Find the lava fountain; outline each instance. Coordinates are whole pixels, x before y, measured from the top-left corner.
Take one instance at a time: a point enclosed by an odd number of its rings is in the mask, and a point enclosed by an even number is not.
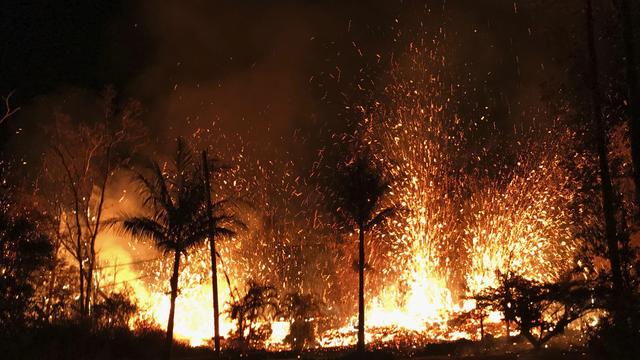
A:
[[[451,100],[456,94],[436,75],[441,59],[411,46],[405,62],[394,66],[390,82],[381,98],[370,111],[364,111],[357,132],[357,141],[371,148],[376,161],[392,181],[391,190],[384,203],[401,209],[399,216],[391,220],[384,229],[371,235],[370,243],[383,242],[384,247],[369,247],[366,307],[367,342],[377,343],[394,342],[399,334],[410,334],[427,341],[477,337],[476,330],[464,331],[449,325],[455,315],[476,307],[469,296],[496,283],[496,272],[513,272],[538,281],[553,281],[570,266],[577,248],[570,209],[577,182],[565,168],[563,160],[570,142],[559,142],[560,134],[546,133],[539,146],[520,145],[515,151],[515,166],[501,165],[503,160],[482,146],[481,121],[466,121],[457,115]],[[327,249],[326,245],[313,248],[309,242],[323,220],[318,191],[300,184],[307,183],[286,170],[279,180],[273,172],[249,176],[242,172],[234,173],[233,186],[242,191],[260,192],[257,218],[286,219],[285,231],[274,225],[268,232],[259,219],[249,225],[250,233],[220,244],[222,263],[219,270],[220,302],[226,304],[237,296],[236,292],[252,277],[275,282],[279,291],[316,291],[325,302],[340,302],[328,298],[345,277],[321,267],[328,262],[305,256],[305,251]],[[206,244],[189,254],[179,280],[181,290],[177,300],[175,336],[196,345],[206,344],[214,334],[208,248]],[[157,260],[139,266],[140,278],[130,282],[144,311],[139,317],[164,325],[168,314],[168,263],[160,255]],[[355,345],[356,314],[350,313],[339,320],[342,325],[319,334],[318,343],[322,347]],[[272,324],[271,346],[280,346],[288,331],[287,318]],[[228,337],[234,326],[224,312],[221,318],[221,335]],[[491,314],[488,322],[500,322],[500,314]],[[304,271],[313,271],[316,275],[306,278]],[[245,157],[241,166],[249,166]],[[275,194],[283,199],[269,199]]]
[[[578,248],[570,208],[578,183],[564,167],[563,157],[567,156],[573,133],[530,132],[536,141],[515,150],[515,167],[499,166],[486,149],[474,150],[474,144],[466,137],[477,132],[480,123],[460,120],[450,102],[453,93],[442,93],[447,87],[430,70],[437,66],[437,59],[411,46],[408,64],[398,65],[393,70],[391,84],[385,88],[385,98],[379,101],[371,112],[364,112],[360,131],[361,141],[370,147],[393,184],[387,202],[402,210],[399,217],[391,221],[385,235],[379,234],[377,241],[392,242],[382,282],[373,274],[368,275],[366,317],[368,342],[393,341],[393,334],[414,332],[431,341],[477,337],[476,332],[468,333],[450,326],[449,322],[456,314],[476,308],[470,296],[488,287],[497,285],[496,274],[510,272],[543,282],[557,280],[561,273],[574,266],[573,258]],[[355,325],[358,319],[354,315],[343,329],[326,333],[322,345],[350,345],[355,343]],[[500,314],[491,314],[487,322],[501,321]],[[367,263],[377,262],[369,256]]]

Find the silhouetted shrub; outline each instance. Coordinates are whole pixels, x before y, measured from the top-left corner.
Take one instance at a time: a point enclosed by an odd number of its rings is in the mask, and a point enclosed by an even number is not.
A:
[[[231,303],[227,311],[231,319],[236,322],[236,330],[229,343],[232,347],[244,349],[251,348],[260,348],[264,347],[264,342],[270,337],[271,333],[270,323],[274,314],[278,311],[277,297],[274,286],[260,284],[254,281],[250,281],[246,294],[240,299]]]
[[[128,328],[130,319],[131,319],[138,309],[137,305],[130,299],[128,295],[121,293],[113,293],[95,305],[94,304],[93,315],[96,327],[99,329],[103,329]]]
[[[288,317],[291,321],[289,333],[284,340],[293,350],[298,351],[303,350],[305,346],[312,346],[316,344],[315,333],[315,326],[313,319],[319,315],[320,309],[312,295],[304,295],[297,293],[291,293],[285,300],[282,309],[284,316]]]

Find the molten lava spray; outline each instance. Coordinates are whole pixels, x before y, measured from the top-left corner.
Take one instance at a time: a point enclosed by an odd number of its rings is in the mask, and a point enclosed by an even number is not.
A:
[[[376,343],[395,342],[403,333],[429,341],[478,336],[475,330],[468,332],[450,326],[449,321],[458,313],[473,309],[476,304],[467,297],[485,288],[496,285],[496,271],[516,273],[540,281],[553,281],[572,264],[571,260],[577,248],[569,209],[577,182],[563,166],[569,141],[560,142],[560,133],[531,132],[545,137],[530,143],[523,141],[515,151],[513,166],[501,163],[504,159],[485,147],[482,131],[488,123],[480,114],[477,119],[464,119],[456,114],[454,86],[445,83],[439,75],[444,63],[442,58],[411,45],[405,57],[393,66],[388,86],[370,109],[363,112],[356,134],[357,141],[369,147],[386,176],[392,180],[391,190],[382,203],[400,208],[397,216],[368,237],[366,300],[367,341]],[[315,163],[309,174],[296,175],[294,160],[253,161],[243,150],[226,154],[238,166],[218,182],[232,189],[222,194],[241,195],[253,205],[241,209],[249,230],[219,244],[221,258],[218,281],[221,305],[235,299],[250,278],[274,285],[281,296],[291,292],[315,294],[325,306],[325,318],[333,318],[317,337],[320,346],[354,345],[356,320],[355,278],[348,264],[355,253],[351,235],[336,243],[339,231],[328,219],[321,190],[311,181],[317,170]],[[177,300],[175,336],[196,345],[207,343],[213,335],[213,320],[208,245],[204,244],[188,254],[178,281],[181,289]],[[130,266],[135,277],[129,284],[144,310],[139,318],[152,320],[164,327],[169,309],[168,284],[169,262],[160,254],[152,254],[156,260]],[[288,331],[288,319],[281,318],[273,324],[270,346],[280,346]],[[221,334],[227,338],[234,326],[224,312],[221,319]],[[500,314],[491,314],[489,322],[499,322]],[[322,151],[317,162],[322,165]],[[141,247],[132,240],[131,247]]]

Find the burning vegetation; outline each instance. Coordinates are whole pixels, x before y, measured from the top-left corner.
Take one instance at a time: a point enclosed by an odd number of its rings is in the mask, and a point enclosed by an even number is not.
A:
[[[273,154],[240,136],[226,134],[215,121],[154,144],[144,123],[144,103],[123,100],[109,87],[102,95],[97,120],[81,121],[64,112],[54,112],[42,133],[46,143],[40,163],[27,165],[14,150],[2,149],[0,208],[0,345],[17,357],[41,354],[28,348],[35,341],[54,344],[43,346],[53,356],[124,357],[175,358],[200,352],[205,356],[230,357],[281,352],[309,356],[340,356],[342,352],[390,351],[404,357],[428,352],[429,345],[453,346],[447,354],[488,353],[554,346],[605,356],[634,357],[640,330],[638,263],[639,220],[637,112],[639,105],[634,68],[629,74],[631,97],[617,105],[613,94],[605,104],[599,80],[591,1],[586,1],[588,70],[591,81],[582,97],[558,99],[536,115],[546,120],[505,132],[490,119],[491,107],[465,104],[466,85],[453,82],[442,47],[448,43],[441,31],[432,41],[397,33],[402,48],[394,56],[376,55],[384,74],[370,89],[357,85],[362,93],[344,107],[353,124],[345,131],[329,131],[328,141],[315,148],[310,160],[291,151]],[[6,97],[6,113],[0,123],[6,133],[19,112]],[[70,345],[70,339],[80,339],[78,354],[57,349],[55,343]],[[118,353],[118,343],[131,353]],[[134,342],[150,348],[135,349]]]

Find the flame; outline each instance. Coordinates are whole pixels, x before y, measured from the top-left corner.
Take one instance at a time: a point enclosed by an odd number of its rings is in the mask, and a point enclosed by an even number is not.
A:
[[[198,285],[196,286],[184,287],[176,300],[174,334],[176,338],[188,341],[191,346],[199,346],[206,345],[209,340],[213,338],[213,325],[212,291],[210,285]],[[162,293],[153,293],[143,298],[143,307],[148,310],[141,316],[150,317],[159,324],[166,324],[168,319],[170,304],[169,297]],[[230,319],[222,313],[220,320],[220,335],[227,338],[234,326]],[[225,297],[221,296],[221,303],[224,303]]]
[[[288,321],[281,320],[279,321],[275,321],[271,323],[271,327],[272,333],[270,337],[267,341],[267,346],[271,347],[275,347],[284,344],[285,338],[289,334],[290,324]]]
[[[368,233],[370,243],[380,242],[383,246],[368,246],[368,264],[372,270],[367,272],[366,339],[368,343],[385,343],[397,341],[404,335],[427,341],[477,337],[478,329],[459,329],[449,324],[456,315],[475,309],[475,302],[467,298],[487,287],[496,285],[496,271],[510,271],[538,281],[553,281],[569,266],[577,245],[571,231],[572,220],[568,208],[572,200],[575,181],[563,167],[559,139],[552,137],[541,151],[521,146],[516,167],[509,171],[490,165],[495,161],[486,149],[474,151],[465,136],[483,125],[472,121],[465,125],[450,105],[450,95],[439,92],[445,88],[437,76],[415,77],[415,72],[428,75],[429,60],[440,61],[415,52],[416,59],[408,76],[399,70],[391,75],[395,82],[387,88],[389,100],[364,117],[359,130],[359,141],[372,147],[377,161],[394,182],[384,204],[404,209],[401,216],[390,221],[385,230]],[[316,208],[314,214],[288,233],[272,231],[273,239],[259,230],[223,245],[220,251],[227,261],[219,274],[220,302],[222,306],[232,300],[231,289],[239,288],[252,272],[279,272],[278,261],[295,262],[295,254],[282,252],[277,259],[259,257],[285,248],[297,236],[304,239],[304,231],[314,231],[320,218]],[[195,346],[207,344],[213,333],[213,320],[208,247],[204,246],[196,249],[183,264],[179,282],[181,290],[176,303],[175,336]],[[135,278],[151,274],[151,278],[142,278],[130,282],[144,310],[138,317],[152,320],[164,327],[169,313],[168,280],[168,264],[160,259],[137,270],[129,269],[127,273]],[[285,170],[286,175],[278,181],[263,175],[230,180],[234,187],[263,189],[265,208],[271,208],[266,188],[274,185],[287,192],[293,203],[308,205],[297,179]],[[318,345],[324,347],[355,345],[357,316],[351,314],[342,318],[342,325],[318,335]],[[287,318],[271,323],[272,333],[267,345],[273,348],[281,347],[289,330]],[[502,314],[493,311],[487,317],[488,330],[498,336]],[[226,313],[221,313],[221,336],[228,337],[234,326]],[[330,274],[315,286],[343,282],[342,274]],[[254,256],[251,270],[243,261],[242,247]],[[279,286],[286,290],[296,287],[283,281]],[[233,275],[228,283],[223,271]],[[265,171],[267,165],[258,164],[259,171]]]
[[[113,262],[103,268],[99,276],[113,279],[109,290],[120,291],[130,291],[141,311],[130,321],[133,328],[139,320],[154,323],[164,329],[167,323],[170,309],[170,298],[168,294],[168,283],[167,262],[161,257],[142,265],[132,261],[131,254],[119,245],[122,241],[112,234],[106,233],[99,240],[99,244],[106,247],[108,251],[102,252],[103,256]],[[195,249],[187,261],[183,261],[179,279],[180,292],[176,300],[174,327],[174,338],[185,341],[192,346],[207,346],[213,337],[214,327],[212,297],[212,287],[210,279],[208,244],[202,244],[199,248]],[[228,339],[236,326],[225,311],[227,304],[232,301],[230,287],[223,275],[219,274],[218,283],[220,310],[220,336]],[[272,348],[281,347],[289,330],[289,322],[284,320],[271,323],[272,333],[266,344]],[[136,265],[141,268],[136,270]]]
[[[372,114],[365,114],[361,128],[362,142],[373,148],[378,162],[394,181],[385,205],[393,205],[403,209],[402,218],[393,220],[384,234],[372,234],[374,241],[391,243],[382,261],[371,256],[367,261],[386,270],[382,274],[368,273],[376,279],[367,283],[366,336],[367,342],[382,343],[394,341],[399,334],[416,333],[430,341],[477,337],[475,330],[470,333],[448,325],[457,314],[475,309],[475,302],[467,298],[483,289],[497,285],[496,271],[517,273],[527,278],[548,282],[556,280],[563,271],[573,266],[572,260],[578,246],[571,230],[573,220],[569,211],[577,183],[562,165],[562,146],[569,144],[572,134],[562,140],[549,134],[536,140],[543,144],[538,149],[521,145],[516,166],[510,171],[492,166],[486,151],[476,152],[472,151],[465,136],[479,124],[465,125],[449,107],[449,97],[438,92],[444,88],[437,77],[415,77],[415,70],[427,71],[429,59],[416,52],[409,75],[398,69],[392,76],[395,82],[387,88],[388,103],[380,103]],[[354,315],[342,329],[329,331],[323,335],[321,346],[343,346],[356,344],[355,327],[357,319]],[[501,313],[491,312],[484,324],[494,324],[492,332],[501,332]]]

